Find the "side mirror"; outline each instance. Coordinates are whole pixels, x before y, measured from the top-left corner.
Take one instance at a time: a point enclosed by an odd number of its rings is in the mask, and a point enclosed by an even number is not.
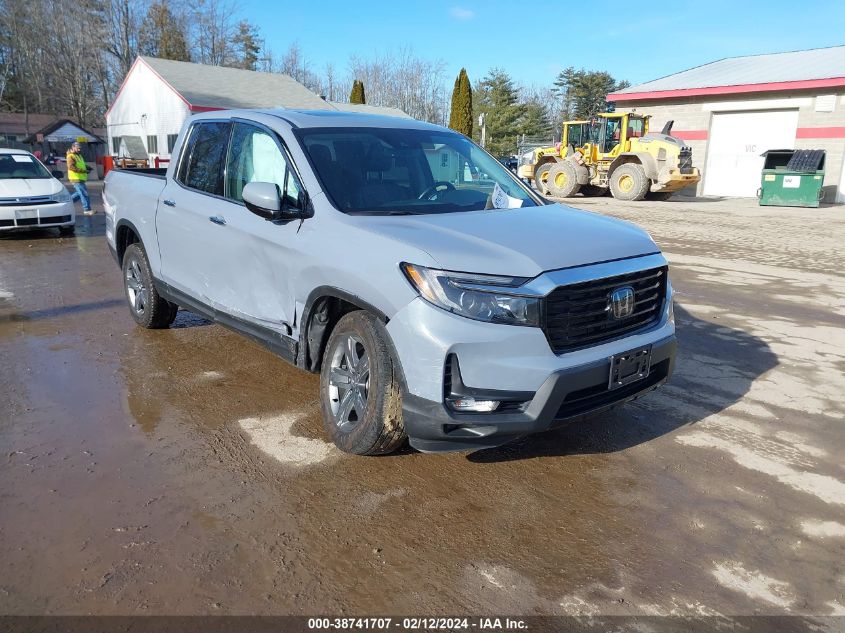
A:
[[[55,178],[61,181],[64,177],[64,172],[60,170],[51,170],[51,175]]]
[[[245,185],[242,194],[243,201],[249,211],[269,221],[287,221],[306,218],[305,208],[306,204],[304,193],[297,199],[296,204],[292,204],[287,200],[283,200],[278,185],[267,182],[250,182]]]

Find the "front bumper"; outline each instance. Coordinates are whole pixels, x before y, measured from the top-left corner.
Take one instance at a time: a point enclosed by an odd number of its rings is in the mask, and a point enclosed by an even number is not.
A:
[[[530,399],[523,411],[480,414],[454,413],[443,404],[408,393],[404,396],[403,407],[405,428],[413,447],[424,452],[438,452],[462,450],[475,450],[498,446],[524,435],[544,431],[562,426],[574,419],[608,409],[637,398],[655,389],[667,381],[673,372],[676,352],[676,339],[674,334],[651,344],[651,369],[648,377],[613,390],[608,389],[610,359],[606,358],[589,364],[561,369],[551,374],[534,394],[529,394]],[[506,399],[508,395],[502,392],[497,396]]]
[[[39,228],[57,227],[75,225],[75,210],[73,201],[65,202],[44,204],[35,206],[0,206],[0,232],[5,231]]]

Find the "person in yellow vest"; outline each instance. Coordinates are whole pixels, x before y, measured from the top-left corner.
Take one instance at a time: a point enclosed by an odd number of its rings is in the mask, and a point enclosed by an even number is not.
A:
[[[88,172],[90,169],[86,164],[81,152],[81,146],[79,142],[74,142],[68,151],[66,157],[68,169],[68,180],[72,183],[79,198],[83,206],[84,215],[93,215],[94,212],[91,207],[90,198],[87,188],[86,182],[88,178]]]

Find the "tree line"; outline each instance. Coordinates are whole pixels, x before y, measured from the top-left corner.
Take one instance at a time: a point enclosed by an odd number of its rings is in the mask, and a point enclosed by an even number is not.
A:
[[[473,85],[463,69],[449,92],[444,78],[445,62],[420,58],[410,47],[368,58],[352,55],[343,70],[330,63],[316,69],[296,41],[280,54],[266,45],[257,26],[242,16],[233,0],[74,0],[72,6],[59,0],[0,0],[0,110],[68,115],[84,126],[102,125],[105,111],[138,54],[177,60],[287,74],[329,100],[395,107],[418,119],[440,124],[455,123],[451,126],[478,139],[478,115],[486,114],[487,147],[493,154],[513,154],[519,136],[551,139],[564,119],[587,116],[603,109],[606,93],[629,85],[616,80],[607,73],[566,68],[549,87],[521,86],[503,70],[494,68]],[[465,102],[455,104],[456,94]]]

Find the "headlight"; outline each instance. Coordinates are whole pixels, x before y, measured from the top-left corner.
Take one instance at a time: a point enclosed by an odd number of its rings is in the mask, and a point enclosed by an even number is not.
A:
[[[70,193],[63,187],[61,191],[55,194],[50,197],[53,201],[62,203],[63,202],[70,202],[72,198]]]
[[[524,278],[457,273],[433,269],[402,262],[401,267],[407,278],[424,299],[445,310],[469,318],[486,322],[539,327],[540,301],[538,297],[520,296],[512,292],[528,280]]]

